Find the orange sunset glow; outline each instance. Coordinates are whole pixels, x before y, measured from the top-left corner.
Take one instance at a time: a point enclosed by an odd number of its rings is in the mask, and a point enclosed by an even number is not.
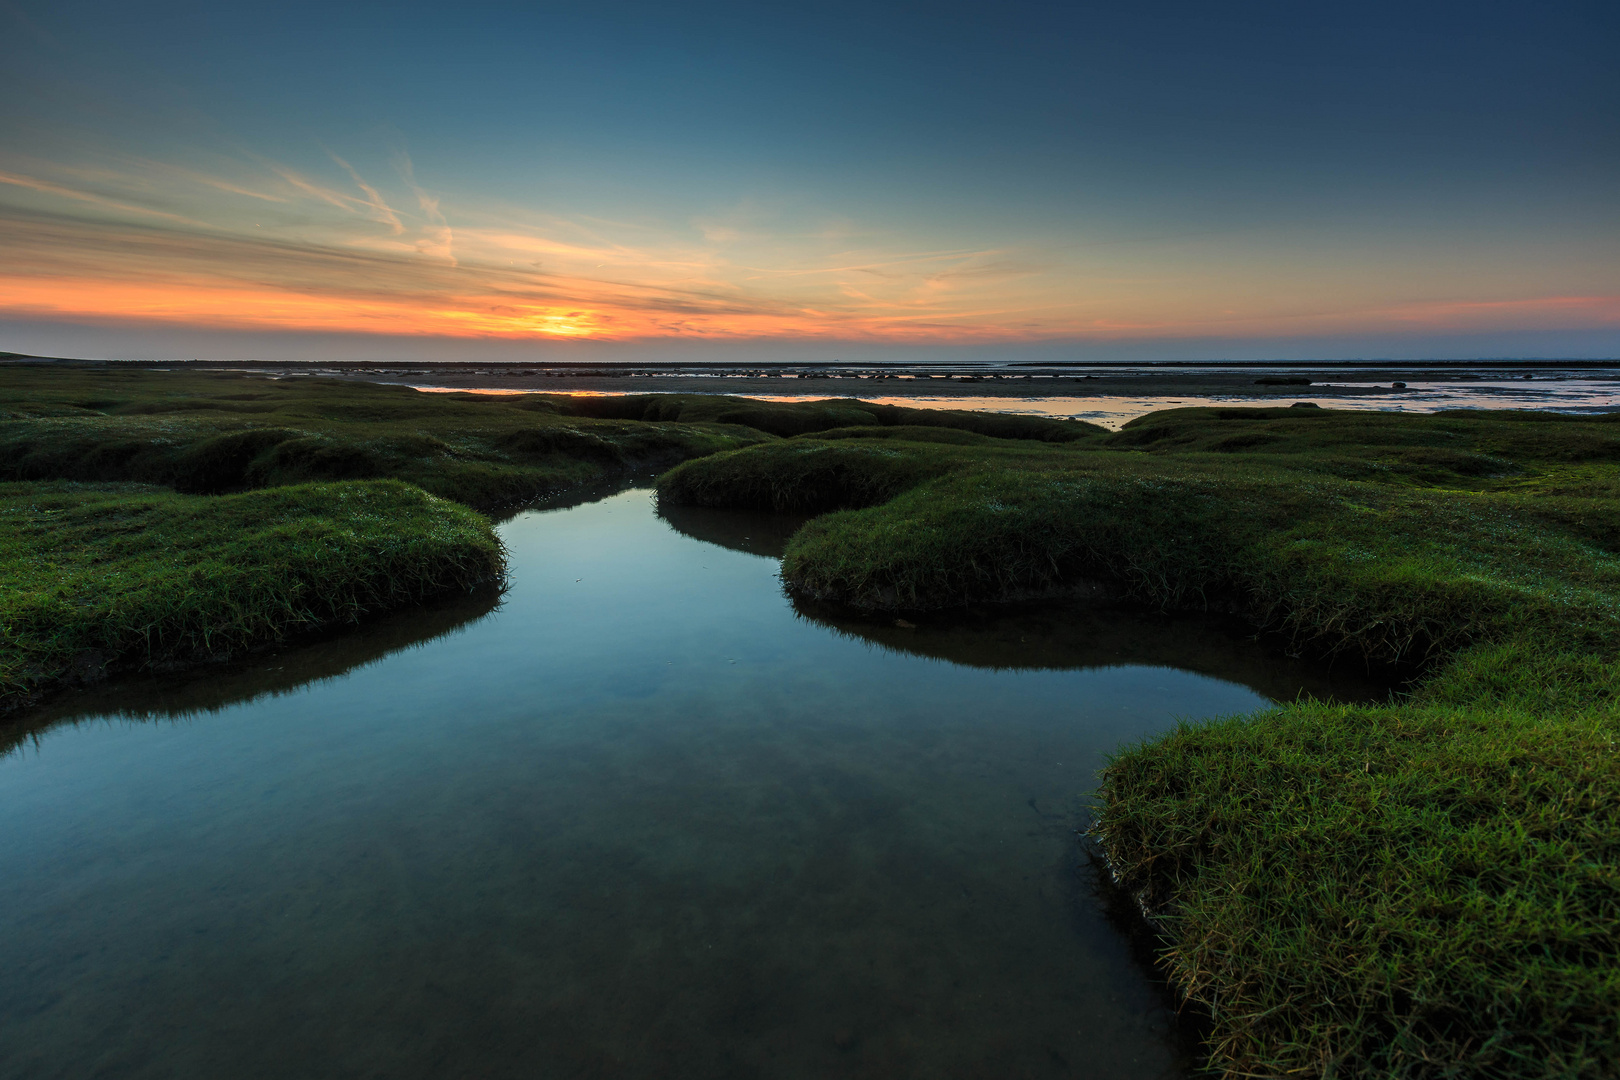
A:
[[[493,98],[410,65],[372,69],[362,85],[394,86],[398,102],[362,126],[344,120],[342,72],[287,58],[299,78],[264,83],[265,112],[243,112],[225,72],[184,106],[158,98],[137,107],[84,70],[76,97],[64,97],[48,67],[18,89],[10,134],[0,134],[0,320],[17,347],[70,349],[82,326],[141,355],[189,355],[185,334],[252,335],[251,355],[274,355],[277,334],[471,343],[606,343],[634,352],[666,343],[793,346],[879,358],[884,348],[1027,348],[1107,359],[1115,344],[1140,356],[1217,354],[1426,355],[1432,347],[1478,355],[1525,349],[1601,355],[1620,348],[1620,271],[1612,201],[1586,158],[1495,153],[1507,133],[1494,119],[1484,142],[1459,127],[1451,150],[1411,151],[1408,170],[1379,170],[1376,140],[1400,137],[1411,98],[1357,99],[1383,122],[1310,131],[1333,100],[1243,94],[1225,109],[1205,91],[1157,102],[1144,85],[1138,114],[1105,109],[1108,86],[1132,82],[1129,66],[1078,98],[1017,96],[1021,52],[1005,73],[970,94],[941,81],[930,96],[892,96],[889,117],[855,89],[814,76],[814,95],[768,104],[770,83],[696,83],[684,68],[639,90],[588,65],[567,79],[522,65],[510,77],[547,86],[544,109],[527,97]],[[1279,115],[1247,134],[1226,124],[1259,101]],[[643,70],[658,73],[674,54],[655,54]],[[1192,56],[1167,68],[1177,84]],[[1422,146],[1443,147],[1421,124]]]
[[[1367,282],[1341,267],[1312,282],[1271,279],[1262,266],[1235,289],[1200,281],[1125,278],[1100,273],[1082,246],[1061,259],[1049,249],[890,251],[852,228],[780,235],[721,223],[701,223],[694,233],[578,222],[449,224],[438,200],[417,189],[415,211],[397,207],[356,172],[348,193],[279,166],[263,166],[259,175],[228,178],[145,163],[138,170],[98,172],[94,184],[68,169],[43,177],[0,173],[0,182],[29,205],[10,214],[10,263],[0,275],[0,315],[7,318],[453,338],[741,341],[759,339],[943,343],[1339,333],[1362,327],[1451,330],[1620,324],[1620,295],[1399,299],[1384,281]],[[154,174],[170,193],[189,187],[199,197],[187,209],[227,223],[209,226],[141,201],[155,191]],[[1496,281],[1476,284],[1497,294],[1512,283]],[[1185,254],[1193,262],[1210,256],[1195,247]],[[95,207],[94,221],[73,211]]]

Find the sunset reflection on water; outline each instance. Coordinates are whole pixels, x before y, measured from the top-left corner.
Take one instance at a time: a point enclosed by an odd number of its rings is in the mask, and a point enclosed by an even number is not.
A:
[[[1578,377],[1449,381],[1409,381],[1404,390],[1367,394],[1365,384],[1327,384],[1303,387],[1298,397],[1246,395],[1113,395],[967,396],[860,394],[860,400],[876,404],[916,408],[981,411],[1083,420],[1115,429],[1142,415],[1165,409],[1222,405],[1285,407],[1299,401],[1333,409],[1427,413],[1451,409],[1526,409],[1574,413],[1601,412],[1620,408],[1620,383],[1611,378]],[[493,394],[564,392],[588,396],[619,396],[643,391],[621,391],[451,387],[422,385],[415,388],[429,392],[463,392]],[[834,395],[810,392],[795,394],[744,394],[753,399],[784,402],[819,400]],[[723,381],[707,378],[690,393],[724,393]]]

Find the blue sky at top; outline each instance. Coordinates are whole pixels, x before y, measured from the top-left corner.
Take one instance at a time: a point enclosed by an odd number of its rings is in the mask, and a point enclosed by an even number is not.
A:
[[[0,348],[75,343],[169,356],[204,338],[218,349],[352,351],[560,348],[595,339],[628,354],[662,348],[1049,351],[1085,355],[1620,354],[1620,16],[1607,4],[1205,5],[275,5],[8,3],[1,6],[0,224],[12,238],[11,272],[0,284]]]

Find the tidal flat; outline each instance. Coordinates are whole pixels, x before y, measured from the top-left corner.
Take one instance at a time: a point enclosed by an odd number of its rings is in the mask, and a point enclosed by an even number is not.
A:
[[[26,1046],[70,1047],[184,939],[176,923],[130,928],[112,981],[63,957],[99,955],[117,862],[71,800],[146,784],[95,820],[140,822],[142,841],[107,834],[119,852],[153,851],[148,896],[183,887],[159,811],[134,813],[177,775],[159,765],[213,737],[250,739],[188,761],[203,788],[189,821],[225,822],[218,843],[297,822],[249,806],[255,754],[302,754],[261,796],[314,819],[418,791],[414,831],[373,865],[351,850],[321,871],[261,844],[256,862],[306,882],[284,938],[267,931],[274,886],[258,871],[183,904],[219,953],[186,969],[229,972],[261,933],[293,974],[263,1020],[200,1021],[184,1061],[117,1023],[89,1042],[133,1071],[197,1073],[291,1029],[344,1058],[402,1039],[386,1073],[447,1057],[456,1032],[488,1031],[489,1057],[456,1060],[460,1070],[589,1075],[677,1060],[694,1075],[977,1075],[1008,1061],[1017,1073],[1162,1075],[1202,1064],[1229,1075],[1607,1076],[1620,1056],[1620,665],[1616,665],[1620,416],[1462,410],[1410,415],[1300,407],[1161,410],[1122,426],[843,400],[766,402],[715,395],[430,394],[340,380],[37,366],[5,370],[0,468],[15,506],[82,514],[76,500],[144,499],[155,516],[84,533],[80,592],[51,591],[49,519],[7,553],[8,612],[7,658],[45,701],[17,713],[9,739],[16,819],[40,830],[10,870],[15,904],[114,874],[108,891],[34,912],[0,1007]],[[285,592],[213,607],[198,583],[120,563],[155,591],[259,628],[219,653],[153,650],[142,637],[90,673],[73,635],[102,628],[93,568],[170,523],[240,513],[241,500],[310,499],[310,528],[365,539],[364,523],[331,509],[358,483],[418,499],[424,518],[394,531],[403,545],[458,521],[489,572],[273,627]],[[447,601],[464,610],[415,647],[288,665],[319,680],[267,672],[307,634]],[[642,493],[543,512],[521,504],[680,462],[657,480],[657,517]],[[319,1038],[295,1011],[316,1000],[326,954],[353,960],[327,1007],[371,1018]],[[364,544],[287,566],[292,591],[359,569]],[[448,996],[442,1023],[374,1004],[392,987],[431,985]],[[309,846],[366,844],[404,811],[393,805]],[[1152,920],[1144,957],[1105,915],[1109,895]],[[634,836],[640,814],[657,835],[618,864],[605,825]],[[1000,857],[1015,818],[1044,839],[1014,866]],[[448,836],[502,864],[479,893],[490,867],[430,853]],[[476,989],[453,969],[460,939],[495,977]],[[234,560],[204,543],[176,563],[263,564],[270,550]],[[696,944],[749,946],[712,969],[687,955]],[[909,904],[945,919],[923,932],[893,922]],[[244,921],[224,935],[210,896],[226,896]],[[1115,886],[1086,877],[1084,830]],[[993,882],[993,918],[958,910]],[[131,683],[61,691],[123,667]],[[269,984],[272,956],[241,979],[250,994]],[[172,970],[175,1003],[206,985]],[[5,1066],[21,1076],[51,1065],[46,1053]],[[603,1018],[635,1017],[642,1042]],[[371,870],[407,889],[380,897]],[[181,668],[221,660],[216,680]]]

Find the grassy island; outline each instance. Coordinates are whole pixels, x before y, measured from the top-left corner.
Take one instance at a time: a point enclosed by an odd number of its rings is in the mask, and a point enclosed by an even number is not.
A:
[[[0,371],[0,683],[0,710],[27,704],[53,688],[90,683],[119,668],[172,669],[239,653],[302,632],[348,623],[400,606],[500,580],[503,555],[489,521],[477,511],[768,437],[745,424],[597,419],[569,414],[568,400],[431,394],[400,387],[311,378],[274,379],[235,373],[177,373],[120,369],[114,365],[7,364]]]
[[[0,690],[19,700],[55,685],[93,682],[118,665],[163,669],[223,657],[303,631],[339,624],[448,592],[464,591],[499,577],[503,555],[487,519],[397,480],[296,485],[213,497],[189,495],[138,484],[0,483],[0,558],[6,585],[0,604]]]
[[[706,395],[504,395],[422,392],[406,387],[320,377],[121,368],[117,364],[12,362],[0,366],[0,687],[0,711],[26,704],[55,687],[87,683],[119,668],[166,669],[202,662],[501,578],[503,557],[489,521],[481,513],[620,476],[803,433],[908,422],[918,411],[842,402],[781,404]],[[1011,417],[953,412],[935,421],[1006,436],[1052,427]]]
[[[1010,439],[939,426],[860,427],[778,440],[680,465],[660,480],[661,497],[677,504],[762,507],[820,513],[788,542],[782,576],[799,593],[874,611],[912,611],[1086,591],[1166,608],[1221,609],[1288,636],[1298,648],[1416,665],[1412,688],[1382,707],[1298,702],[1251,716],[1189,725],[1120,754],[1104,773],[1094,830],[1115,875],[1169,940],[1164,958],[1173,985],[1209,1015],[1211,1066],[1229,1076],[1614,1077],[1620,1057],[1620,464],[1620,415],[1583,418],[1537,413],[1386,414],[1299,408],[1178,409],[1145,416],[1116,433],[1070,426],[1061,437]]]

